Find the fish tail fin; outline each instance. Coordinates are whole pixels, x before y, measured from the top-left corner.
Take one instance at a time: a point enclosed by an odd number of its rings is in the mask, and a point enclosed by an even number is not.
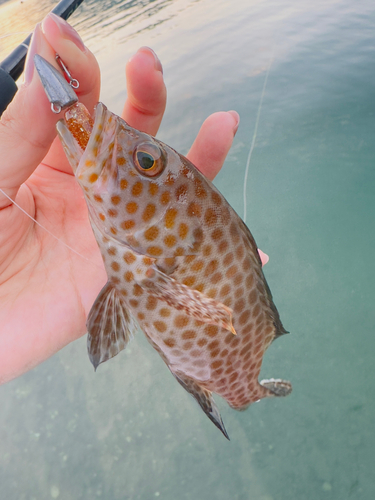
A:
[[[207,416],[214,424],[223,434],[229,441],[230,439],[224,425],[220,414],[215,402],[212,397],[212,393],[198,384],[195,380],[185,375],[180,372],[172,372],[176,379],[189,394],[191,394],[201,407],[204,412]]]
[[[289,395],[292,391],[292,387],[291,382],[280,379],[276,379],[270,378],[272,379],[266,379],[262,380],[259,384],[265,394],[261,398],[268,397],[284,397]]]
[[[136,329],[136,325],[127,308],[124,299],[112,283],[108,281],[99,294],[92,307],[88,316],[86,325],[88,333],[87,343],[88,353],[91,362],[96,370],[99,364],[108,360],[115,356],[126,347],[133,334]]]

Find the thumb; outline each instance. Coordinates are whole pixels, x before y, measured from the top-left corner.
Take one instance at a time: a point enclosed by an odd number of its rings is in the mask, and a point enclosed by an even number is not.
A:
[[[35,28],[29,50],[25,68],[25,84],[21,86],[15,97],[3,115],[0,122],[0,186],[8,195],[14,199],[21,184],[27,180],[46,155],[56,134],[55,124],[62,117],[53,113],[37,73],[34,69],[34,55],[38,53],[57,68],[55,57],[57,51],[69,68],[72,60],[80,61],[80,70],[73,73],[83,86],[85,94],[92,95],[92,104],[96,103],[99,90],[99,71],[94,56],[86,49],[76,33],[73,29],[63,31],[56,28],[54,37],[53,30],[54,17],[48,16],[44,22],[47,26],[46,33],[42,31],[40,23]],[[9,200],[0,193],[0,209],[9,205]],[[89,90],[87,80],[91,81]],[[86,105],[90,106],[90,102],[86,100]]]
[[[37,24],[31,41],[25,71],[26,83],[20,88],[15,97],[2,116],[0,123],[0,150],[1,154],[0,177],[0,186],[9,196],[13,197],[22,183],[28,178],[46,154],[53,140],[55,134],[54,127],[57,118],[51,111],[39,79],[36,74],[32,72],[33,56],[37,52],[45,58],[51,61],[54,57],[53,49],[46,41],[41,31],[41,27]],[[0,208],[10,203],[3,196],[0,200]],[[32,81],[27,81],[28,76]]]

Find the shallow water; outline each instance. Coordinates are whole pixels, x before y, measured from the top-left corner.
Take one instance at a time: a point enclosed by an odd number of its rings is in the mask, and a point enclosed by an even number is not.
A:
[[[85,2],[70,20],[99,59],[102,70],[102,101],[119,113],[124,99],[124,62],[142,45],[150,45],[160,56],[168,89],[168,108],[158,137],[185,154],[204,119],[213,111],[237,109],[242,121],[227,161],[215,183],[239,213],[243,214],[243,184],[246,164],[265,75],[271,63],[249,175],[247,190],[247,221],[260,247],[271,256],[265,272],[285,327],[292,333],[275,342],[266,353],[261,376],[291,379],[295,391],[286,399],[264,400],[240,414],[216,397],[231,439],[228,443],[174,379],[140,333],[125,352],[93,372],[87,357],[84,337],[34,370],[0,388],[0,474],[1,498],[24,500],[103,498],[117,500],[179,499],[256,500],[370,499],[375,497],[374,366],[374,309],[375,121],[375,47],[374,42],[375,4],[370,1],[327,0],[321,1],[221,0],[89,1]],[[23,4],[9,1],[0,7],[0,34],[28,30],[54,5],[48,1],[26,0]],[[19,42],[15,36],[0,39],[0,60]]]

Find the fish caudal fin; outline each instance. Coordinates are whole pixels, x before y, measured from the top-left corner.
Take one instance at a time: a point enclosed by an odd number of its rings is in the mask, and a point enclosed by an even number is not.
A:
[[[220,414],[215,402],[212,397],[212,393],[206,389],[202,387],[195,381],[189,377],[185,375],[180,372],[172,372],[175,377],[185,390],[193,396],[208,417],[223,434],[229,441],[230,439],[225,428]]]
[[[96,371],[99,364],[117,355],[120,351],[124,349],[131,338],[136,329],[136,325],[126,307],[126,305],[121,295],[109,280],[99,294],[91,309],[86,324],[88,333],[87,344],[89,357]]]
[[[265,395],[262,397],[274,397],[272,396],[280,397],[284,397],[288,395],[292,392],[292,387],[291,382],[280,379],[265,379],[260,382],[260,384],[265,390]]]

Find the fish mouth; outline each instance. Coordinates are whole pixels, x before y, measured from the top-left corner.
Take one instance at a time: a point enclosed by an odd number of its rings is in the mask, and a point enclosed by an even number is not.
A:
[[[70,109],[66,114],[64,119],[58,121],[56,128],[64,150],[75,175],[78,176],[83,167],[88,156],[96,149],[96,156],[98,156],[98,145],[101,153],[108,151],[108,147],[114,136],[116,130],[116,124],[112,114],[105,105],[99,102],[96,106],[92,118],[86,109],[82,104],[78,104],[79,108],[79,112],[74,114],[74,125],[69,124],[68,114]],[[97,164],[98,168],[100,164],[98,160]]]

